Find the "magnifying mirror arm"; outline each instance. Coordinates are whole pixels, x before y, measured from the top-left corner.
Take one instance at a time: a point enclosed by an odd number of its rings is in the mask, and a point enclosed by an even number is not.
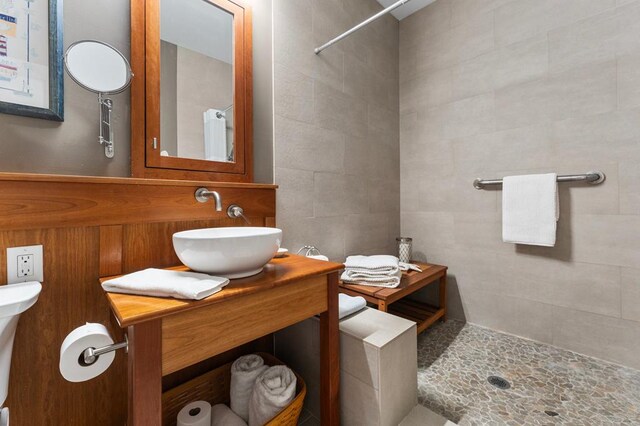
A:
[[[115,154],[112,128],[111,123],[111,116],[113,108],[113,103],[111,99],[105,98],[103,94],[98,94],[100,116],[99,143],[104,145],[105,155],[108,158],[113,158]]]

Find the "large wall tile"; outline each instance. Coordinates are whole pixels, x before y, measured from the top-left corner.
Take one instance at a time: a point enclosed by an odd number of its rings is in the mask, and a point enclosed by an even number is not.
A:
[[[543,124],[530,126],[456,139],[448,142],[453,148],[456,170],[460,172],[468,172],[487,173],[502,170],[515,170],[530,169],[547,166],[552,157],[550,153],[552,147],[551,132],[550,126]],[[482,176],[486,178],[491,178],[491,176]]]
[[[481,1],[475,0],[452,0],[444,3],[450,3],[451,13],[451,26],[456,26],[465,24],[477,16],[490,13],[495,9],[513,0],[485,0]]]
[[[430,123],[419,127],[424,132],[418,136],[433,139],[450,139],[495,131],[495,120],[494,97],[492,92],[438,106],[438,107],[418,110],[418,119],[421,123]]]
[[[359,214],[346,216],[345,221],[345,230],[347,238],[345,244],[345,255],[370,254],[384,254],[393,243],[390,239],[390,227],[392,224],[389,217],[394,217],[393,221],[397,221],[395,214],[376,213],[378,214]]]
[[[275,161],[276,167],[291,168],[306,170],[334,172],[342,172],[344,166],[345,138],[340,132],[319,128],[310,124],[292,120],[276,115],[275,126],[275,135],[277,139]]]
[[[467,321],[476,324],[547,343],[552,343],[553,337],[553,320],[552,316],[553,306],[545,304],[495,293],[489,293],[473,290],[462,290],[461,295]]]
[[[629,55],[618,58],[618,66],[617,70],[618,74],[618,103],[620,108],[631,108],[640,106],[640,54]]]
[[[566,72],[550,75],[549,77],[523,84],[509,87],[496,91],[495,103],[497,127],[501,129],[520,127],[542,122],[560,120],[577,116],[597,114],[614,110],[617,104],[616,97],[616,65],[615,60],[583,67],[574,68]]]
[[[324,129],[335,130],[357,137],[362,137],[366,136],[367,122],[367,105],[365,101],[347,94],[316,81],[314,88],[314,98],[315,120],[316,124]]]
[[[494,27],[492,14],[483,14],[466,23],[452,28],[444,32],[425,38],[418,38],[416,58],[416,73],[422,73],[436,69],[449,67],[463,61],[468,60],[494,49]]]
[[[620,214],[627,214],[640,215],[640,156],[637,156],[628,161],[623,161],[619,163],[619,180]]]
[[[277,212],[288,211],[294,211],[299,217],[312,217],[314,212],[314,172],[310,171],[284,168],[278,167],[275,171],[275,182],[281,187],[286,187],[287,191],[279,191],[276,199],[277,203]]]
[[[449,102],[453,99],[452,74],[451,68],[441,69],[419,75],[413,79],[402,82],[399,89],[401,94],[400,113],[402,114],[415,111],[419,108],[438,106]]]
[[[495,10],[495,36],[497,44],[509,44],[535,36],[561,26],[573,23],[611,8],[615,6],[615,0],[563,0],[561,7],[556,0],[514,0],[503,5]]]
[[[504,267],[499,286],[500,293],[535,301],[616,317],[620,317],[620,306],[621,302],[620,289],[621,284],[619,268],[615,266],[590,264],[565,261],[531,255],[524,255],[515,257],[508,255],[499,255],[498,260]]]
[[[314,216],[318,217],[329,216],[343,216],[348,213],[347,198],[347,178],[344,174],[324,173],[315,173],[314,178]]]
[[[574,260],[592,263],[624,266],[633,267],[637,266],[640,255],[640,216],[636,215],[582,215],[578,214],[572,218],[572,248]]]
[[[561,308],[553,308],[553,344],[562,347],[581,353],[612,361],[638,369],[640,365],[640,328],[635,322],[617,318]]]
[[[637,142],[640,137],[640,109],[618,110],[601,114],[577,117],[552,123],[552,155],[560,160],[565,159],[597,163],[633,159],[640,159],[640,146]]]
[[[276,72],[280,77],[275,82],[275,113],[283,117],[305,122],[312,123],[314,119],[313,81],[310,77],[281,65],[275,64]]]
[[[640,269],[622,268],[621,271],[621,294],[622,304],[621,308],[622,312],[622,318],[640,322]]]
[[[428,258],[432,253],[442,249],[450,248],[454,248],[455,236],[454,219],[452,214],[448,213],[434,212],[410,212],[402,211],[401,216],[401,231],[403,235],[413,238],[413,250],[415,258],[421,260]]]

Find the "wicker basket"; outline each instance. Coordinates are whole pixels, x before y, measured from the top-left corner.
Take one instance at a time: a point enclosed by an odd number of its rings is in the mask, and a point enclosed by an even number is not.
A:
[[[231,363],[228,363],[163,393],[162,397],[163,417],[163,426],[175,426],[178,413],[188,403],[199,400],[207,401],[212,405],[223,403],[229,405],[230,401],[230,389]],[[306,386],[301,376],[294,372],[296,376],[296,395],[292,402],[266,424],[268,426],[296,426],[301,413],[306,392]],[[258,353],[269,366],[285,364],[272,355],[265,353]]]

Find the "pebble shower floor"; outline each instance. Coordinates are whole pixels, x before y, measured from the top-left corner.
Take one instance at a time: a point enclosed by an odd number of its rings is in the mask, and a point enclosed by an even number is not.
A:
[[[462,426],[473,425],[640,425],[640,371],[627,368],[558,348],[456,321],[452,320],[437,325],[418,336],[418,394],[420,403],[435,412]],[[509,381],[509,389],[500,389],[487,381],[490,376],[497,376]]]

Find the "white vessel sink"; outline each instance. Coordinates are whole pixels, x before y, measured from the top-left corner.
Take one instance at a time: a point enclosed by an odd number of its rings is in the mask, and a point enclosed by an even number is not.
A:
[[[232,279],[246,277],[260,273],[266,263],[270,261],[280,248],[282,237],[282,231],[276,228],[260,227],[223,227],[191,230],[175,233],[173,237],[174,250],[181,261],[192,270],[225,277]]]
[[[8,384],[11,361],[13,343],[20,314],[27,310],[36,303],[42,287],[39,282],[28,282],[24,283],[14,284],[0,286],[0,409],[3,405],[8,393]]]

